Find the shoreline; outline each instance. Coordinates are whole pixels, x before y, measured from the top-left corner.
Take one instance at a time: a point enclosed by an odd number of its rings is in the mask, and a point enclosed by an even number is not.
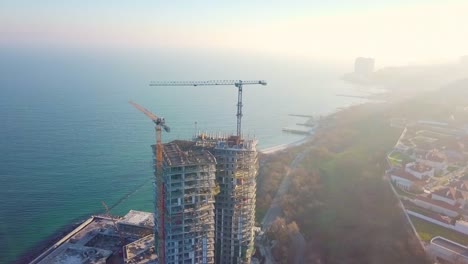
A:
[[[310,134],[300,139],[290,143],[281,144],[263,149],[257,151],[263,154],[273,154],[290,148],[299,146],[314,138],[316,132],[321,126],[321,122],[330,118],[334,115],[341,112],[345,111],[352,107],[365,104],[370,102],[362,102],[360,103],[356,103],[354,104],[337,107],[329,113],[320,115],[320,117],[317,121],[314,117],[309,118],[306,122],[316,121],[316,124],[310,131],[309,130]]]
[[[264,149],[263,150],[259,150],[260,153],[265,154],[271,154],[293,147],[299,146],[306,142],[314,137],[315,131],[312,131],[311,134],[301,139],[290,143],[282,144]]]

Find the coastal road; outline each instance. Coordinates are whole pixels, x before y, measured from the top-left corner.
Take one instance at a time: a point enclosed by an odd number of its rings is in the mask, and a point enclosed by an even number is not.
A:
[[[287,192],[291,183],[291,179],[290,175],[291,169],[296,168],[298,164],[302,161],[307,151],[307,149],[297,155],[293,161],[291,162],[290,167],[287,171],[285,176],[284,176],[282,181],[269,208],[262,221],[262,229],[264,230],[268,229],[277,217],[281,216],[283,212],[280,203],[281,199]]]
[[[290,167],[287,171],[269,208],[262,221],[262,230],[265,231],[272,225],[276,218],[280,217],[283,213],[280,202],[282,197],[286,194],[288,190],[292,180],[290,176],[291,170],[297,167],[299,163],[303,160],[308,150],[305,150],[297,155],[293,161],[291,162]],[[292,239],[294,245],[293,247],[297,250],[294,264],[300,264],[304,263],[305,241],[303,236],[300,232],[293,236]],[[266,255],[266,263],[275,263],[271,255],[270,250],[267,249],[268,253]]]

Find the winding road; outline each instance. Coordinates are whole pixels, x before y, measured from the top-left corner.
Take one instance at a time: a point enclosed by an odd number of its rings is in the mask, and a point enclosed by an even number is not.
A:
[[[269,208],[262,221],[262,230],[265,231],[271,226],[275,219],[283,215],[283,211],[280,204],[281,199],[287,192],[290,186],[292,180],[290,176],[291,170],[295,169],[298,165],[303,159],[308,150],[305,150],[298,154],[292,162],[291,161],[290,167],[287,171]],[[295,264],[300,264],[304,263],[305,240],[302,234],[298,233],[292,237],[292,239],[294,246],[297,250],[295,260]],[[266,264],[274,264],[275,262],[269,251],[266,255]]]

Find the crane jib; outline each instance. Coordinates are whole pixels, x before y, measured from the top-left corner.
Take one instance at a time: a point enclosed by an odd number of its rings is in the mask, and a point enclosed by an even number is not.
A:
[[[199,86],[220,85],[233,85],[237,86],[240,85],[252,85],[256,84],[265,85],[267,84],[267,82],[263,80],[250,80],[246,81],[238,80],[211,80],[209,81],[170,81],[152,82],[151,81],[150,86]]]
[[[242,112],[242,87],[245,85],[267,85],[267,82],[263,80],[250,80],[246,81],[240,80],[209,80],[207,81],[164,81],[156,82],[154,81],[150,83],[150,86],[204,86],[233,85],[238,88],[238,94],[237,111],[236,115],[237,119],[237,134],[238,138],[241,138],[241,120],[243,115]]]

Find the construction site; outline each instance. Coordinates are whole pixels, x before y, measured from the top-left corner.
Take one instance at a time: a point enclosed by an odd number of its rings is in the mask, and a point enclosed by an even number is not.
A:
[[[107,216],[93,216],[38,257],[32,263],[36,264],[55,263],[120,263],[137,264],[163,263],[172,264],[181,263],[193,264],[236,263],[249,264],[254,250],[254,236],[256,189],[256,178],[258,173],[257,142],[256,138],[243,138],[241,131],[242,105],[242,86],[248,84],[266,85],[265,81],[208,81],[206,82],[176,82],[152,83],[151,86],[192,86],[215,85],[233,85],[238,88],[237,119],[237,134],[219,134],[199,133],[189,140],[177,140],[167,143],[162,143],[162,132],[170,132],[165,119],[157,116],[134,102],[129,103],[143,113],[155,124],[156,144],[151,145],[154,159],[154,214],[132,210],[122,218],[111,217],[106,205]]]
[[[116,263],[143,263],[148,264],[157,263],[157,258],[155,252],[153,233],[154,223],[154,217],[152,213],[131,210],[128,214],[121,218],[106,216],[92,216],[72,231],[50,247],[30,263],[33,264],[47,264],[76,263],[93,264]]]

